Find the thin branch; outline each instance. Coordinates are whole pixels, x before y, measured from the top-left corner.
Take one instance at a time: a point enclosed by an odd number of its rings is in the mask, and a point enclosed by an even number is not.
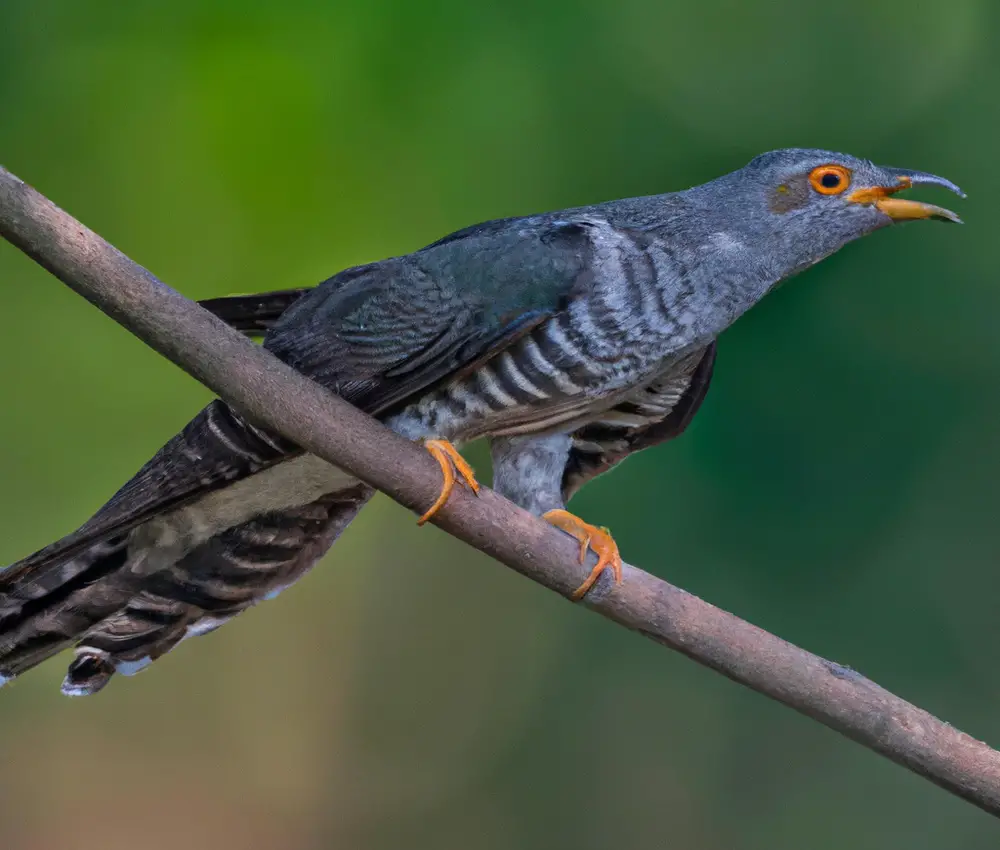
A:
[[[429,454],[295,371],[189,300],[172,290],[16,177],[0,167],[0,234],[93,304],[253,419],[280,432],[302,447],[356,475],[410,509],[420,512],[433,502],[440,488],[440,469]],[[615,587],[605,575],[584,602],[589,608],[832,728],[995,815],[1000,815],[1000,753],[888,692],[851,669],[817,657],[632,566],[625,565],[623,586]],[[485,488],[477,497],[460,487],[432,521],[446,531],[565,598],[580,584],[595,561],[579,565],[577,542]]]

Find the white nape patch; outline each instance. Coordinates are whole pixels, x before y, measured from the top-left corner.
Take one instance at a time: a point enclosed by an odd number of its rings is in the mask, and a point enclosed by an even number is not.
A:
[[[124,676],[132,676],[140,672],[150,665],[153,659],[148,655],[137,660],[131,661],[119,661],[114,664],[116,672]]]
[[[140,526],[133,534],[130,547],[131,551],[164,549],[159,558],[151,558],[147,569],[153,570],[161,568],[160,557],[172,563],[195,547],[228,529],[248,521],[262,514],[308,504],[327,494],[349,487],[358,481],[347,473],[315,456],[306,454],[283,462],[214,492],[195,502]]]
[[[232,618],[203,617],[187,627],[185,634],[184,639],[195,637],[210,633],[225,623]]]
[[[0,687],[2,687],[9,682],[13,680],[14,676],[6,676],[0,673]]]

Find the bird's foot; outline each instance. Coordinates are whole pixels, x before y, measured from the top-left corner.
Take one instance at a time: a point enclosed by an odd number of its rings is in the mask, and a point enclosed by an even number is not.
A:
[[[456,473],[474,493],[478,494],[480,486],[475,477],[473,469],[450,442],[445,440],[427,440],[423,445],[438,462],[441,467],[444,480],[442,489],[436,501],[418,520],[418,525],[423,525],[446,503],[452,492],[456,481]]]
[[[593,586],[604,570],[611,568],[616,584],[622,584],[622,559],[617,545],[607,529],[589,524],[565,510],[551,510],[543,515],[543,519],[580,541],[580,564],[585,563],[588,550],[593,550],[598,557],[598,562],[582,585],[570,597],[575,601],[582,599]]]

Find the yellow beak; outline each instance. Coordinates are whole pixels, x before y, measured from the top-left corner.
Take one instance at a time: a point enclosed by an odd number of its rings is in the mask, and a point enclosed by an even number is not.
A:
[[[952,211],[938,206],[914,201],[890,197],[896,193],[911,187],[914,180],[908,176],[899,176],[897,185],[886,187],[875,187],[858,189],[846,197],[849,202],[865,204],[871,204],[895,221],[926,219],[933,219],[957,223],[962,223],[961,219]]]

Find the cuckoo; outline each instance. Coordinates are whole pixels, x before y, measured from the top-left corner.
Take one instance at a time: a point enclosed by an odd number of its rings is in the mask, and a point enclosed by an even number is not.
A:
[[[582,556],[593,549],[599,562],[575,597],[581,598],[606,571],[620,581],[621,558],[611,534],[568,513],[565,504],[580,487],[632,454],[681,435],[697,411],[711,383],[717,336],[779,283],[858,238],[895,222],[919,219],[960,220],[947,209],[898,197],[900,190],[929,183],[962,194],[955,184],[929,173],[881,166],[838,152],[790,148],[761,155],[739,170],[688,190],[482,223],[453,233],[413,253],[345,270],[314,288],[210,300],[203,305],[243,332],[263,334],[265,347],[283,361],[406,437],[421,442],[442,466],[443,490],[419,521],[432,516],[456,486],[479,489],[473,472],[455,448],[482,437],[490,442],[496,491],[578,539]],[[136,674],[186,638],[211,632],[244,609],[275,596],[312,568],[374,494],[368,485],[255,424],[219,399],[208,405],[78,530],[0,573],[0,685],[66,648],[76,646],[62,689],[67,696],[93,694],[116,674]]]

